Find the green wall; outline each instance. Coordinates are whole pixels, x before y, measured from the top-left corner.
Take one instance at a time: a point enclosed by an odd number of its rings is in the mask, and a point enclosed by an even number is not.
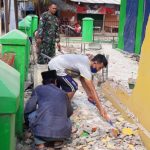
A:
[[[120,11],[120,15],[119,26],[118,41],[118,48],[123,50],[124,48],[124,30],[126,19],[126,0],[121,0]]]

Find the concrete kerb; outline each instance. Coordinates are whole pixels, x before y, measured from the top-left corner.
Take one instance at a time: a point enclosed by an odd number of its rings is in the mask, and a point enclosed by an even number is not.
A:
[[[114,89],[109,82],[104,82],[106,83],[102,84],[101,88],[103,93],[104,93],[104,95],[113,105],[123,116],[127,121],[136,125],[139,127],[138,130],[139,135],[140,135],[143,142],[147,149],[150,149],[150,139],[148,135],[149,133],[147,135],[147,130],[145,130],[145,129],[140,123],[139,124],[137,119],[136,121],[136,117],[129,109],[129,99],[130,97],[127,92],[126,92],[122,89],[121,89],[118,87],[117,87]]]
[[[42,82],[41,72],[49,70],[48,69],[48,65],[46,64],[43,65],[37,64],[35,65],[34,66],[34,76],[33,74],[34,78],[34,87],[35,87],[41,84]]]

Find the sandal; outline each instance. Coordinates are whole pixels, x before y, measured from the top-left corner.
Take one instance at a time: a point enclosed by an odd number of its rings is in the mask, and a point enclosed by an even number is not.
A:
[[[48,150],[47,147],[39,148],[37,147],[36,146],[34,150]]]
[[[46,146],[45,146],[41,148],[40,148],[37,146],[35,144],[33,150],[48,150]]]
[[[64,147],[64,142],[62,141],[58,141],[54,143],[54,147],[55,149],[59,149]]]

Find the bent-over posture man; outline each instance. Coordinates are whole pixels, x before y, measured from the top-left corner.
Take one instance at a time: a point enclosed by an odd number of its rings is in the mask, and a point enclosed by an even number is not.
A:
[[[94,101],[101,115],[106,119],[108,119],[107,116],[107,115],[100,101],[97,93],[94,86],[92,79],[92,73],[95,73],[99,71],[103,68],[107,66],[108,63],[107,60],[104,55],[99,54],[90,60],[88,56],[84,55],[72,54],[63,54],[65,55],[60,55],[55,57],[49,62],[48,66],[50,70],[56,70],[58,78],[57,77],[59,86],[60,85],[63,90],[67,92],[69,99],[71,99],[75,93],[78,88],[78,87],[77,83],[72,79],[73,75],[75,75],[75,77],[79,77],[83,87],[85,90],[87,94],[89,99],[94,103]]]

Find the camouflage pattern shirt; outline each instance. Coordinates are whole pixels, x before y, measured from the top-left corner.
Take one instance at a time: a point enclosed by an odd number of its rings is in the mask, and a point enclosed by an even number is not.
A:
[[[40,64],[47,64],[49,61],[49,59],[45,57],[45,55],[49,56],[50,57],[54,57],[55,55],[55,42],[60,42],[59,31],[59,22],[56,16],[52,15],[48,10],[47,12],[43,13],[40,19],[39,27],[38,31],[37,35],[38,33],[38,38],[41,38],[42,43],[38,45],[38,49],[39,53],[37,62]],[[43,55],[44,54],[44,57]]]
[[[40,19],[38,32],[38,36],[41,38],[42,42],[48,43],[52,41],[55,42],[60,42],[59,29],[59,23],[58,18],[54,15],[53,15],[48,11],[44,13],[43,13]]]

